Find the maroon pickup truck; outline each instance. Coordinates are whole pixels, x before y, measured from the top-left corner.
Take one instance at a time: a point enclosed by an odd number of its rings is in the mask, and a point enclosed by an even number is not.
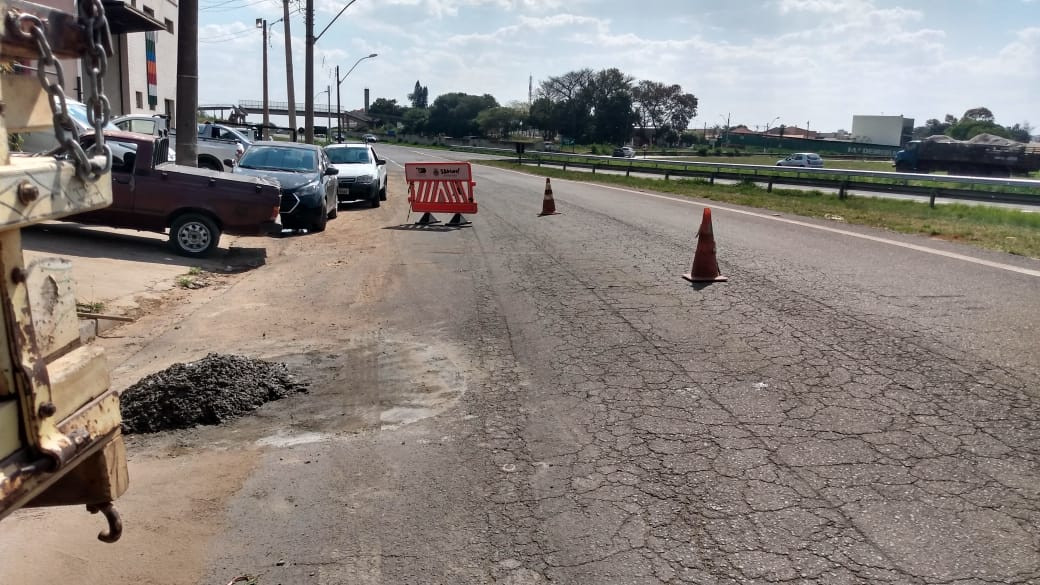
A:
[[[280,187],[273,181],[168,163],[168,138],[127,132],[105,131],[105,138],[113,150],[112,178],[113,204],[107,208],[67,217],[67,221],[159,232],[164,233],[169,230],[171,246],[180,254],[195,257],[204,256],[216,249],[222,233],[237,235],[273,235],[279,232]],[[85,147],[93,143],[93,135],[83,137]]]

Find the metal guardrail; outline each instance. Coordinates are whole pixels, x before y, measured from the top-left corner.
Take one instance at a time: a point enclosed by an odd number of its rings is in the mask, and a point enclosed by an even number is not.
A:
[[[707,178],[712,184],[716,180],[747,181],[766,184],[770,191],[774,185],[795,185],[836,189],[842,199],[852,190],[928,197],[932,206],[937,198],[1040,206],[1040,180],[985,177],[976,177],[836,169],[815,169],[726,163],[690,162],[662,159],[619,159],[615,157],[534,151],[525,153],[524,160],[530,164],[559,166],[591,169],[594,174],[598,170],[624,171],[627,176],[636,173],[674,177]],[[452,146],[457,150],[502,155],[516,160],[516,153],[506,149],[478,147]]]

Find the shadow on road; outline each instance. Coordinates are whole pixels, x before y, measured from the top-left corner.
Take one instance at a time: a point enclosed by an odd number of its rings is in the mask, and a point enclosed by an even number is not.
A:
[[[170,248],[166,236],[144,232],[139,235],[122,230],[113,230],[71,223],[54,224],[46,223],[29,227],[23,230],[23,246],[25,250],[61,256],[66,255],[90,258],[105,258],[186,267],[199,267],[212,272],[235,272],[260,266],[265,263],[267,249],[263,247],[245,247],[235,246],[218,248],[211,256],[204,258],[190,258],[178,255]]]

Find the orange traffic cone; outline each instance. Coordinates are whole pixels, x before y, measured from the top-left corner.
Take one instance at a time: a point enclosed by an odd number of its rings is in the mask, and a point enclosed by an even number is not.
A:
[[[713,234],[710,208],[704,208],[702,222],[698,232],[698,240],[691,273],[682,275],[684,279],[694,283],[701,282],[717,282],[728,281],[727,277],[721,276],[716,257],[716,248]]]
[[[553,194],[551,186],[550,179],[546,177],[545,187],[542,210],[539,216],[553,215],[557,214],[553,197]]]

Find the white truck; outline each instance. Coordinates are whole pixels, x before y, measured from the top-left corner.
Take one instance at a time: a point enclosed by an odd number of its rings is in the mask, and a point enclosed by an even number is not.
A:
[[[221,171],[232,171],[223,162],[227,160],[237,161],[246,148],[251,145],[252,140],[239,130],[219,124],[200,124],[197,145],[198,167]],[[167,120],[164,116],[128,115],[112,119],[113,123],[122,130],[158,136],[169,136],[174,144],[176,133],[168,128]]]

